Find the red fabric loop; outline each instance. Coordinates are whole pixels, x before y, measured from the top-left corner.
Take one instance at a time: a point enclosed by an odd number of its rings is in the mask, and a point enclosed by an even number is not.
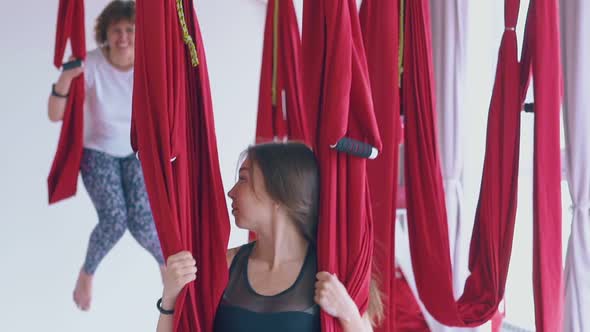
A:
[[[64,114],[58,145],[47,181],[48,185],[48,202],[52,204],[75,195],[77,188],[78,175],[83,151],[83,109],[85,94],[84,74],[72,80],[69,96]],[[70,40],[73,56],[78,59],[86,59],[84,11],[84,2],[73,0],[59,0],[54,59],[54,65],[58,68],[62,66],[67,41]]]

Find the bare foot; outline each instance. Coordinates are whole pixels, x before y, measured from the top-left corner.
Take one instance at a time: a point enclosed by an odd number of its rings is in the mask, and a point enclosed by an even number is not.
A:
[[[74,301],[79,309],[83,311],[88,311],[90,308],[92,293],[92,286],[93,276],[81,270],[77,281],[75,289],[73,293],[73,297]]]

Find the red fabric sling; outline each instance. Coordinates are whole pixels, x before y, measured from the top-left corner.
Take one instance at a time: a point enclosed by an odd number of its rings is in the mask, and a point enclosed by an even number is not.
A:
[[[208,76],[203,43],[191,0],[176,1],[138,1],[137,6],[135,74],[134,81],[132,141],[141,161],[151,206],[165,257],[183,250],[192,251],[199,269],[197,279],[182,291],[176,303],[174,331],[212,331],[216,309],[227,281],[226,251],[229,237],[229,222],[219,167]],[[184,15],[179,14],[178,3],[184,8]],[[183,19],[187,31],[183,34]],[[198,67],[192,64],[198,59]],[[195,48],[191,52],[191,41]]]
[[[363,314],[368,305],[369,282],[371,278],[373,237],[371,211],[366,170],[366,160],[337,152],[329,147],[345,136],[368,143],[380,150],[381,143],[374,114],[366,61],[355,0],[309,0],[304,2],[303,46],[304,58],[304,73],[310,129],[320,167],[321,184],[318,240],[318,269],[336,273]],[[341,331],[340,325],[331,317],[322,312],[322,332]]]
[[[286,139],[303,141],[309,144],[307,124],[303,110],[304,106],[302,83],[301,54],[301,42],[295,9],[291,0],[284,1],[268,0],[260,83],[258,112],[256,134],[256,143]]]
[[[560,157],[560,108],[562,99],[562,78],[560,52],[558,0],[531,0],[534,15],[531,22],[534,28],[533,57],[532,66],[534,90],[535,138],[534,148],[533,189],[533,282],[535,302],[536,331],[562,331],[563,307],[563,275],[562,250],[561,172]]]
[[[398,272],[401,276],[395,280],[395,296],[393,300],[395,303],[395,329],[389,330],[395,332],[426,332],[430,331],[420,308],[405,277],[399,269]]]
[[[77,184],[83,148],[83,109],[85,94],[84,74],[82,74],[72,81],[64,115],[57,149],[47,181],[48,187],[48,200],[51,204],[75,195],[77,188]],[[54,64],[58,69],[61,67],[68,39],[70,40],[73,56],[77,59],[85,59],[86,55],[84,12],[84,2],[80,0],[59,0],[54,59]]]
[[[465,326],[476,326],[488,321],[494,314],[503,295],[510,256],[516,208],[520,118],[520,92],[515,29],[506,29],[502,40],[489,116],[484,171],[470,254],[470,274],[462,297],[456,302],[453,296],[446,215],[437,144],[434,92],[432,67],[428,0],[410,1],[406,5],[406,15],[404,67],[402,102],[405,108],[406,120],[405,138],[408,220],[413,267],[421,300],[433,316],[444,325]],[[515,27],[518,15],[518,1],[507,0],[505,10],[507,27]]]
[[[379,281],[380,290],[383,295],[384,319],[375,331],[396,331],[395,284],[395,215],[399,152],[400,118],[399,74],[398,54],[399,40],[399,16],[398,1],[368,0],[363,0],[360,11],[360,19],[363,35],[373,99],[375,115],[383,143],[383,148],[378,158],[367,163],[367,173],[371,195],[371,201],[374,224],[374,270]]]
[[[535,149],[534,215],[535,225],[535,288],[537,329],[541,331],[559,331],[560,321],[561,285],[559,163],[559,96],[560,92],[559,45],[556,17],[557,7],[554,0],[534,1],[529,11],[521,71],[517,59],[516,26],[519,0],[507,0],[505,8],[506,29],[501,44],[493,94],[489,112],[486,152],[480,197],[471,244],[469,267],[471,271],[462,296],[457,302],[453,298],[444,199],[437,151],[430,46],[428,1],[409,2],[407,10],[406,38],[403,99],[407,116],[406,144],[408,148],[406,161],[410,242],[413,266],[421,299],[432,315],[445,325],[472,326],[482,324],[493,316],[504,293],[513,237],[516,208],[520,119],[521,105],[525,97],[531,65],[535,76],[535,130],[536,134]],[[542,256],[544,263],[540,266],[539,261]],[[550,48],[549,55],[544,54]]]
[[[256,143],[262,143],[277,140],[281,141],[286,139],[304,142],[310,146],[308,123],[304,109],[304,93],[302,83],[301,52],[301,41],[297,19],[292,0],[269,0],[267,7],[259,93],[256,134]],[[248,236],[251,241],[255,239],[255,234],[251,231]]]

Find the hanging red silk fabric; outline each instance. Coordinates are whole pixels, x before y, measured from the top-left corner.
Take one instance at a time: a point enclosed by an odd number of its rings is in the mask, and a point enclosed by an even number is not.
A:
[[[425,332],[430,331],[425,319],[412,291],[406,279],[401,270],[396,270],[400,277],[396,278],[395,287],[394,307],[395,311],[395,328],[388,331],[401,332]]]
[[[543,31],[551,36],[544,46],[558,48],[553,17],[557,15],[555,1],[544,0],[544,11],[538,10],[539,2],[533,1],[529,15],[523,52],[522,69],[517,60],[516,24],[519,4],[519,0],[506,0],[505,5],[506,28],[502,40],[489,114],[486,149],[483,176],[471,245],[469,267],[471,274],[467,280],[463,294],[456,302],[453,297],[445,207],[436,138],[432,68],[430,56],[429,13],[427,1],[411,1],[407,5],[405,61],[402,97],[406,112],[406,152],[407,187],[410,242],[413,267],[421,300],[432,315],[443,324],[457,326],[476,326],[492,318],[503,297],[511,251],[515,222],[521,106],[527,89],[530,70],[533,62],[533,74],[541,76],[539,89],[551,97],[536,100],[545,111],[536,113],[536,128],[547,129],[551,133],[547,139],[539,139],[540,132],[536,132],[535,154],[543,147],[550,149],[539,154],[540,163],[535,156],[535,168],[541,173],[547,172],[550,181],[554,181],[554,170],[559,175],[559,137],[554,134],[559,122],[555,117],[559,110],[557,94],[561,91],[556,83],[550,93],[547,89],[548,73],[554,74],[552,80],[559,82],[559,63],[555,63],[555,55],[542,57],[546,62],[542,71],[535,58],[544,51],[539,46],[539,26],[544,24],[538,17],[550,18],[550,27]],[[537,326],[538,331],[555,331],[559,308],[549,309],[561,301],[557,294],[561,286],[561,278],[554,265],[562,262],[552,254],[550,266],[538,274],[543,283],[535,282],[536,298],[541,294],[544,300],[537,303],[537,320],[549,321],[546,326]],[[535,201],[539,200],[556,211],[560,211],[559,180],[555,186],[543,186],[549,193],[541,193],[534,189]],[[540,210],[536,202],[534,215],[536,227],[559,232],[548,220],[559,225],[560,215]],[[554,234],[540,235],[537,230],[535,236],[547,241],[551,246],[535,238],[535,245],[549,255],[548,249],[559,251]],[[535,174],[535,187],[542,183]],[[555,161],[547,162],[551,155],[555,157]],[[556,120],[550,126],[548,119]],[[535,98],[539,92],[535,88]]]
[[[256,134],[256,143],[285,139],[303,141],[309,143],[308,138],[307,120],[305,119],[302,83],[301,56],[301,43],[297,19],[292,0],[268,0],[260,81],[259,100]]]
[[[183,250],[191,251],[199,269],[197,281],[188,284],[179,296],[175,306],[174,331],[190,332],[212,331],[216,310],[227,281],[226,253],[229,235],[229,220],[219,168],[209,83],[204,48],[192,0],[171,1],[137,1],[136,48],[132,123],[132,143],[141,161],[151,206],[165,257]]]
[[[495,83],[490,107],[484,171],[470,255],[470,275],[461,298],[456,302],[453,295],[445,203],[437,144],[433,75],[432,67],[428,1],[407,1],[404,58],[404,69],[402,98],[406,116],[405,137],[405,154],[407,187],[408,223],[412,261],[420,298],[430,313],[442,324],[456,326],[476,326],[490,320],[503,296],[510,255],[516,209],[516,182],[518,171],[518,155],[520,122],[519,65],[517,61],[516,31],[507,28],[501,42]],[[507,27],[515,27],[518,15],[518,1],[507,0],[505,10]]]
[[[306,115],[304,111],[304,101],[302,81],[301,56],[301,41],[297,19],[292,0],[269,0],[267,7],[259,93],[256,134],[256,143],[261,143],[278,140],[287,140],[301,141],[310,144]],[[250,231],[249,239],[254,240],[256,235]]]
[[[51,204],[75,195],[77,188],[77,184],[83,148],[83,109],[85,94],[84,74],[82,74],[72,81],[64,115],[57,149],[47,181],[48,187],[48,199]],[[55,68],[61,68],[68,39],[69,38],[74,59],[85,59],[86,55],[84,11],[84,2],[80,0],[59,0],[54,59]]]
[[[383,148],[378,158],[367,163],[367,170],[374,224],[374,271],[379,280],[380,291],[383,295],[384,319],[375,331],[396,331],[395,288],[395,213],[398,170],[400,122],[399,69],[398,59],[399,49],[399,19],[398,1],[363,0],[360,11],[360,19],[363,35],[374,106],[375,115],[383,144]]]
[[[372,221],[365,160],[330,148],[346,137],[369,144],[378,149],[382,148],[374,113],[366,61],[355,0],[304,0],[303,31],[304,73],[306,93],[306,104],[312,138],[320,168],[321,184],[318,238],[318,268],[338,275],[362,314],[366,311],[368,304],[369,283],[372,269],[373,239]],[[341,331],[341,326],[331,317],[322,312],[322,332]]]
[[[534,91],[534,114],[535,118],[534,133],[533,206],[533,283],[535,302],[536,331],[562,331],[563,297],[562,227],[561,192],[560,137],[560,112],[562,93],[562,79],[560,51],[558,0],[531,0],[534,40],[531,46],[533,54],[532,68]]]

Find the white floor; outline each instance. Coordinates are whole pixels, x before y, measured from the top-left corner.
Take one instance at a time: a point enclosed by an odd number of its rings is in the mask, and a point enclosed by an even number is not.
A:
[[[2,244],[2,272],[0,276],[1,293],[3,299],[0,303],[0,330],[6,331],[154,331],[157,314],[155,303],[161,292],[161,281],[156,262],[135,241],[128,232],[102,263],[95,277],[93,302],[91,312],[83,313],[76,308],[72,300],[72,292],[85,250],[87,237],[81,236],[90,232],[95,222],[95,216],[91,212],[81,219],[74,220],[70,217],[73,203],[49,208],[43,216],[27,216],[27,210],[22,211],[23,219],[10,221],[20,226],[11,228],[11,233],[3,232],[0,236]],[[90,212],[92,208],[83,194],[75,200],[84,200]]]

